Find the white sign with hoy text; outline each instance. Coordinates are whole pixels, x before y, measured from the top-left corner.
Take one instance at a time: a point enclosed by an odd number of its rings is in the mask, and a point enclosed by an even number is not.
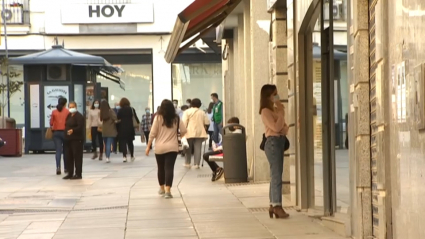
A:
[[[153,3],[139,3],[137,4],[69,4],[61,6],[61,20],[62,24],[91,24],[114,23],[154,23],[154,14]]]

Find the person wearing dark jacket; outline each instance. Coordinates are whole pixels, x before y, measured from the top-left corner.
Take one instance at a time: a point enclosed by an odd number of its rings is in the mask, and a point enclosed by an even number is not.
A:
[[[84,131],[85,127],[85,118],[82,114],[77,111],[77,106],[75,102],[69,102],[69,113],[66,119],[65,126],[65,142],[66,146],[65,149],[67,157],[67,165],[68,175],[62,179],[82,179],[83,150],[85,135]],[[74,166],[75,168],[75,176],[74,173]]]
[[[117,116],[119,124],[118,125],[118,137],[119,141],[120,149],[123,153],[123,163],[127,162],[127,146],[131,156],[131,161],[135,161],[134,152],[134,146],[133,142],[135,138],[135,129],[136,127],[133,123],[133,116],[138,125],[140,122],[134,109],[130,105],[130,101],[126,98],[122,98],[120,102],[120,109]]]

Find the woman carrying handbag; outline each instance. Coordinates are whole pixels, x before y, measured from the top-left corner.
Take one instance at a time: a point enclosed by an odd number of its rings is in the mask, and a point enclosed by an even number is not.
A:
[[[269,197],[270,199],[270,203],[269,214],[272,219],[274,215],[277,218],[287,218],[290,216],[284,210],[282,206],[282,182],[283,166],[285,146],[287,145],[287,140],[286,136],[288,132],[288,127],[284,120],[285,113],[283,104],[280,101],[276,86],[267,84],[262,87],[261,91],[260,108],[259,112],[265,128],[265,139],[264,150],[270,166],[270,172],[271,176]]]

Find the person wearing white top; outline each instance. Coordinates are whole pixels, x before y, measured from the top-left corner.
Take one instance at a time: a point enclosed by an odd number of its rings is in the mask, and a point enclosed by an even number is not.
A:
[[[191,102],[191,107],[184,112],[182,120],[187,129],[187,132],[185,136],[188,142],[189,147],[186,151],[186,156],[185,166],[189,168],[191,164],[192,150],[193,148],[194,160],[194,164],[195,168],[199,168],[200,163],[202,154],[202,143],[208,138],[205,126],[210,124],[210,121],[207,116],[203,110],[199,109],[202,104],[200,100],[195,98]]]
[[[214,106],[214,104],[215,103],[211,102],[207,110],[207,115],[210,121],[209,128],[208,126],[209,143],[209,148],[210,152],[212,150],[212,146],[214,130],[214,123],[212,119],[213,115],[213,111],[212,110]]]
[[[97,148],[98,146],[99,148],[99,160],[102,160],[103,154],[103,149],[104,149],[102,132],[100,130],[99,126],[101,126],[100,123],[100,117],[99,100],[95,100],[93,103],[91,108],[88,113],[88,121],[86,125],[87,129],[91,129],[91,134],[92,146],[93,154],[92,158],[93,160],[97,158],[98,157]]]

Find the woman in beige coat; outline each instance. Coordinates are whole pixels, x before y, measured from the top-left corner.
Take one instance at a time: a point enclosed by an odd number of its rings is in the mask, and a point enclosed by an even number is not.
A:
[[[187,129],[186,138],[190,148],[186,149],[185,160],[185,167],[190,168],[191,166],[191,162],[192,152],[194,152],[194,164],[195,168],[199,168],[201,157],[202,144],[208,137],[205,126],[210,124],[210,120],[206,114],[203,110],[199,109],[203,103],[198,99],[196,98],[191,100],[191,108],[190,108],[184,112],[182,120]]]
[[[102,133],[103,139],[105,146],[106,162],[110,164],[110,159],[111,149],[113,141],[117,135],[117,131],[116,127],[117,117],[115,113],[110,107],[108,102],[107,101],[103,101],[101,102],[100,111],[100,117],[102,128]]]

